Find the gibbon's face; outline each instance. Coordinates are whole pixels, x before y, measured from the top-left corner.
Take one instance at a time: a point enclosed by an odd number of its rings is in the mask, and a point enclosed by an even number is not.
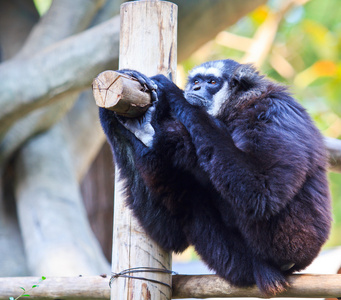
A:
[[[228,82],[229,76],[236,68],[239,64],[231,60],[225,60],[223,61],[214,61],[205,63],[195,68],[189,73],[188,82],[184,91],[186,100],[192,105],[204,107],[210,115],[216,116],[218,113],[223,103],[229,99],[229,86]]]

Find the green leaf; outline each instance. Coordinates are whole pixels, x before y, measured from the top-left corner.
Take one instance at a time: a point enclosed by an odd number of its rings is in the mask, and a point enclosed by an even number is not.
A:
[[[25,288],[21,287],[20,288],[24,291],[26,291]]]
[[[38,285],[34,285],[33,284],[32,289],[40,286]]]
[[[22,297],[30,297],[30,295],[29,294],[26,294],[22,295]]]
[[[46,280],[46,277],[42,276],[41,279],[42,280]]]

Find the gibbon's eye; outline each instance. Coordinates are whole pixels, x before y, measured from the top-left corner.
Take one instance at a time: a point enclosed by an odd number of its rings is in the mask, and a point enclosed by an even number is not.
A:
[[[196,85],[200,82],[198,80],[194,80],[194,85]]]
[[[209,80],[208,83],[215,85],[217,83],[216,80],[212,79],[213,80]]]

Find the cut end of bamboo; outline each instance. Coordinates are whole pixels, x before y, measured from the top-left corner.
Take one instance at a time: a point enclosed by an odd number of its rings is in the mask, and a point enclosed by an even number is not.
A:
[[[104,71],[97,76],[93,81],[92,85],[93,93],[97,106],[114,111],[118,114],[123,116],[132,118],[141,116],[152,104],[150,93],[142,87],[140,83],[135,78],[113,71]]]
[[[93,80],[92,86],[94,97],[97,105],[104,108],[108,107],[113,106],[119,101],[120,95],[117,90],[113,91],[111,88],[112,86],[119,77],[119,73],[112,71],[105,71],[101,73]]]

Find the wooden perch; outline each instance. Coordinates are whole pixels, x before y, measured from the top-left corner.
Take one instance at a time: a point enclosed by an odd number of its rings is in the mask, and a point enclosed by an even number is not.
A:
[[[109,281],[109,277],[95,276],[81,276],[77,277],[49,277],[37,287],[30,291],[30,299],[62,299],[66,300],[86,298],[90,300],[109,299],[110,294]],[[226,281],[215,275],[172,275],[173,289],[172,299],[190,298],[251,297],[264,297],[256,286],[245,288],[234,287]],[[341,275],[292,275],[288,277],[291,287],[285,292],[276,296],[277,297],[314,298],[335,298],[341,296]],[[20,287],[28,288],[37,283],[39,279],[38,277],[14,277],[12,278],[0,278],[0,300],[8,300],[9,297],[17,297],[22,291]]]
[[[264,296],[256,286],[248,287],[244,288],[236,287],[216,275],[177,275],[172,277],[173,289],[173,299],[190,298],[209,298],[232,297],[250,297],[265,298]],[[341,296],[341,275],[314,275],[306,274],[298,275],[294,275],[288,276],[288,280],[291,286],[285,292],[277,295],[274,297],[313,298],[336,298]]]
[[[113,71],[104,71],[95,78],[92,85],[93,93],[96,103],[100,107],[115,111],[118,114],[127,117],[137,117],[143,114],[151,105],[151,101],[150,92],[142,87],[140,83],[135,78]]]

